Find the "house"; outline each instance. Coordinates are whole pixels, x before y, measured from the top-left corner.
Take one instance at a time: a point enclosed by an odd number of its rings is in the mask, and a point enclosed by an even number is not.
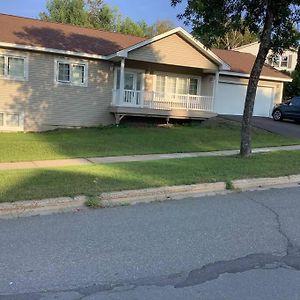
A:
[[[165,118],[204,119],[220,114],[242,114],[248,79],[255,57],[251,54],[207,48],[180,27],[150,39],[146,39],[117,33],[43,21],[15,16],[0,14],[0,127],[1,131],[41,131],[54,129],[60,127],[76,127],[105,125],[119,122],[125,116],[153,116]],[[292,80],[288,76],[266,65],[260,79],[254,112],[255,115],[269,116],[274,103],[281,103],[283,83]]]
[[[270,50],[267,56],[266,63],[281,71],[286,71],[290,72],[294,71],[297,63],[297,50],[290,49],[292,50],[285,50],[281,55],[279,54],[275,54],[277,55],[272,54],[272,50],[271,52]],[[248,53],[252,54],[256,56],[258,54],[259,46],[259,42],[255,42],[233,49],[240,52]]]

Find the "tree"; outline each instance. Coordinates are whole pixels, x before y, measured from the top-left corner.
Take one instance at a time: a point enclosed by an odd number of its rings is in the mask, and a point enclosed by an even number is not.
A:
[[[158,20],[151,26],[150,26],[146,29],[147,31],[147,37],[153,37],[157,35],[161,34],[170,30],[174,28],[175,27],[172,21],[168,20]]]
[[[298,47],[297,56],[297,63],[295,69],[292,73],[287,72],[289,76],[290,75],[292,77],[293,81],[285,84],[284,91],[284,98],[290,98],[294,96],[299,96],[300,94],[300,47]]]
[[[134,35],[143,37],[147,36],[148,26],[145,21],[135,22],[128,17],[123,17],[117,7],[112,8],[110,5],[105,4],[103,0],[47,0],[46,8],[47,8],[46,12],[41,12],[39,16],[41,20],[53,21],[61,23],[77,25],[98,29],[102,29]]]
[[[242,157],[249,157],[251,154],[251,123],[253,112],[256,93],[260,75],[268,53],[270,49],[275,53],[279,53],[288,48],[297,44],[297,38],[294,29],[295,22],[298,22],[300,13],[299,8],[300,0],[212,0],[208,1],[204,0],[189,0],[183,13],[179,15],[179,18],[184,19],[186,23],[192,25],[193,34],[200,39],[206,46],[210,47],[219,38],[223,36],[231,30],[244,30],[248,27],[250,31],[258,35],[260,43],[259,50],[252,69],[249,80],[247,90],[244,109],[242,124],[240,153]],[[182,0],[171,0],[171,4],[175,6],[183,1]]]
[[[85,9],[85,4],[84,0],[47,0],[46,6],[47,10],[46,12],[41,12],[39,15],[41,20],[53,21],[61,23],[76,25],[83,26],[89,26],[88,15]]]
[[[216,38],[216,42],[213,43],[212,46],[217,48],[229,50],[257,41],[258,39],[257,35],[254,33],[250,32],[249,28],[246,28],[246,29],[244,33],[239,30],[232,30],[228,31],[224,36]]]
[[[103,0],[86,0],[86,8],[88,16],[89,22],[90,27],[98,29],[103,29],[112,31],[116,31],[117,29],[117,23],[118,25],[121,21],[122,17],[117,7],[112,7],[104,3]]]

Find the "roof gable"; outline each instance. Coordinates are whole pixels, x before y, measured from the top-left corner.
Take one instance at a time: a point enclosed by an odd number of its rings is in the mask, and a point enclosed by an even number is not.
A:
[[[186,43],[188,43],[211,60],[216,64],[220,66],[221,69],[228,70],[229,66],[210,50],[204,46],[201,42],[196,39],[190,34],[186,31],[180,27],[174,29],[149,39],[143,41],[137,44],[117,52],[115,56],[126,57],[127,57],[129,53],[135,50],[146,46],[155,42],[166,38],[172,35],[176,34],[182,38]],[[113,56],[110,57],[114,57],[114,54]]]
[[[189,43],[176,33],[175,33],[162,39],[160,39],[151,43],[133,50],[129,52],[127,57],[134,60],[143,61],[154,63],[160,63],[167,64],[211,70],[218,70],[219,67],[218,64],[206,55],[205,55]]]

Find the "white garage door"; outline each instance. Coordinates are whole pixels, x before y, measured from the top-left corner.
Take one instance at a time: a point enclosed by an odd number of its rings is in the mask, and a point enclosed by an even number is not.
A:
[[[217,96],[215,104],[215,111],[219,114],[243,115],[245,97],[246,95],[247,86],[245,85],[224,83],[219,83],[218,86]],[[269,117],[274,101],[273,88],[269,87],[258,87],[256,97],[253,116],[260,116]]]

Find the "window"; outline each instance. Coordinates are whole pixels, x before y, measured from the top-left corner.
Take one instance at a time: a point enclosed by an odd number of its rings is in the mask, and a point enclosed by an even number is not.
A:
[[[6,79],[21,80],[25,80],[27,76],[26,71],[26,65],[25,67],[27,60],[25,59],[27,58],[8,55],[2,55],[4,56],[0,56],[0,75],[1,77]]]
[[[269,64],[276,68],[288,68],[289,66],[289,56],[285,55],[281,55],[281,56],[277,54],[278,55],[270,55],[268,58]]]
[[[285,68],[289,67],[288,66],[288,56],[282,56],[281,59],[280,67]]]
[[[68,64],[63,63],[59,63],[58,66],[58,81],[63,82],[70,82],[70,65]]]
[[[86,86],[87,84],[87,66],[86,64],[82,64],[66,62],[57,62],[57,80],[58,82],[72,85],[81,86]]]
[[[7,113],[6,116],[6,126],[11,127],[19,127],[19,122],[20,122],[19,118],[19,114],[15,113]]]
[[[162,93],[165,93],[165,87],[166,77],[164,76],[158,75],[156,81],[156,92],[164,94]]]
[[[198,79],[194,78],[191,78],[190,81],[189,90],[189,94],[192,95],[197,95],[198,93]]]
[[[184,94],[182,95],[188,94],[188,78],[177,78],[176,86],[177,88],[177,94]]]
[[[24,113],[22,113],[18,111],[0,111],[0,130],[15,131],[22,131],[24,128]]]
[[[73,73],[72,75],[73,83],[78,85],[83,84],[84,84],[85,72],[85,67],[82,65],[73,65]]]
[[[291,101],[292,105],[296,106],[300,106],[300,97],[294,97]]]
[[[194,95],[198,95],[199,93],[199,80],[198,78],[186,77],[180,77],[161,75],[157,75],[156,84],[156,92],[161,93],[173,94],[177,94],[188,95],[186,94]]]

